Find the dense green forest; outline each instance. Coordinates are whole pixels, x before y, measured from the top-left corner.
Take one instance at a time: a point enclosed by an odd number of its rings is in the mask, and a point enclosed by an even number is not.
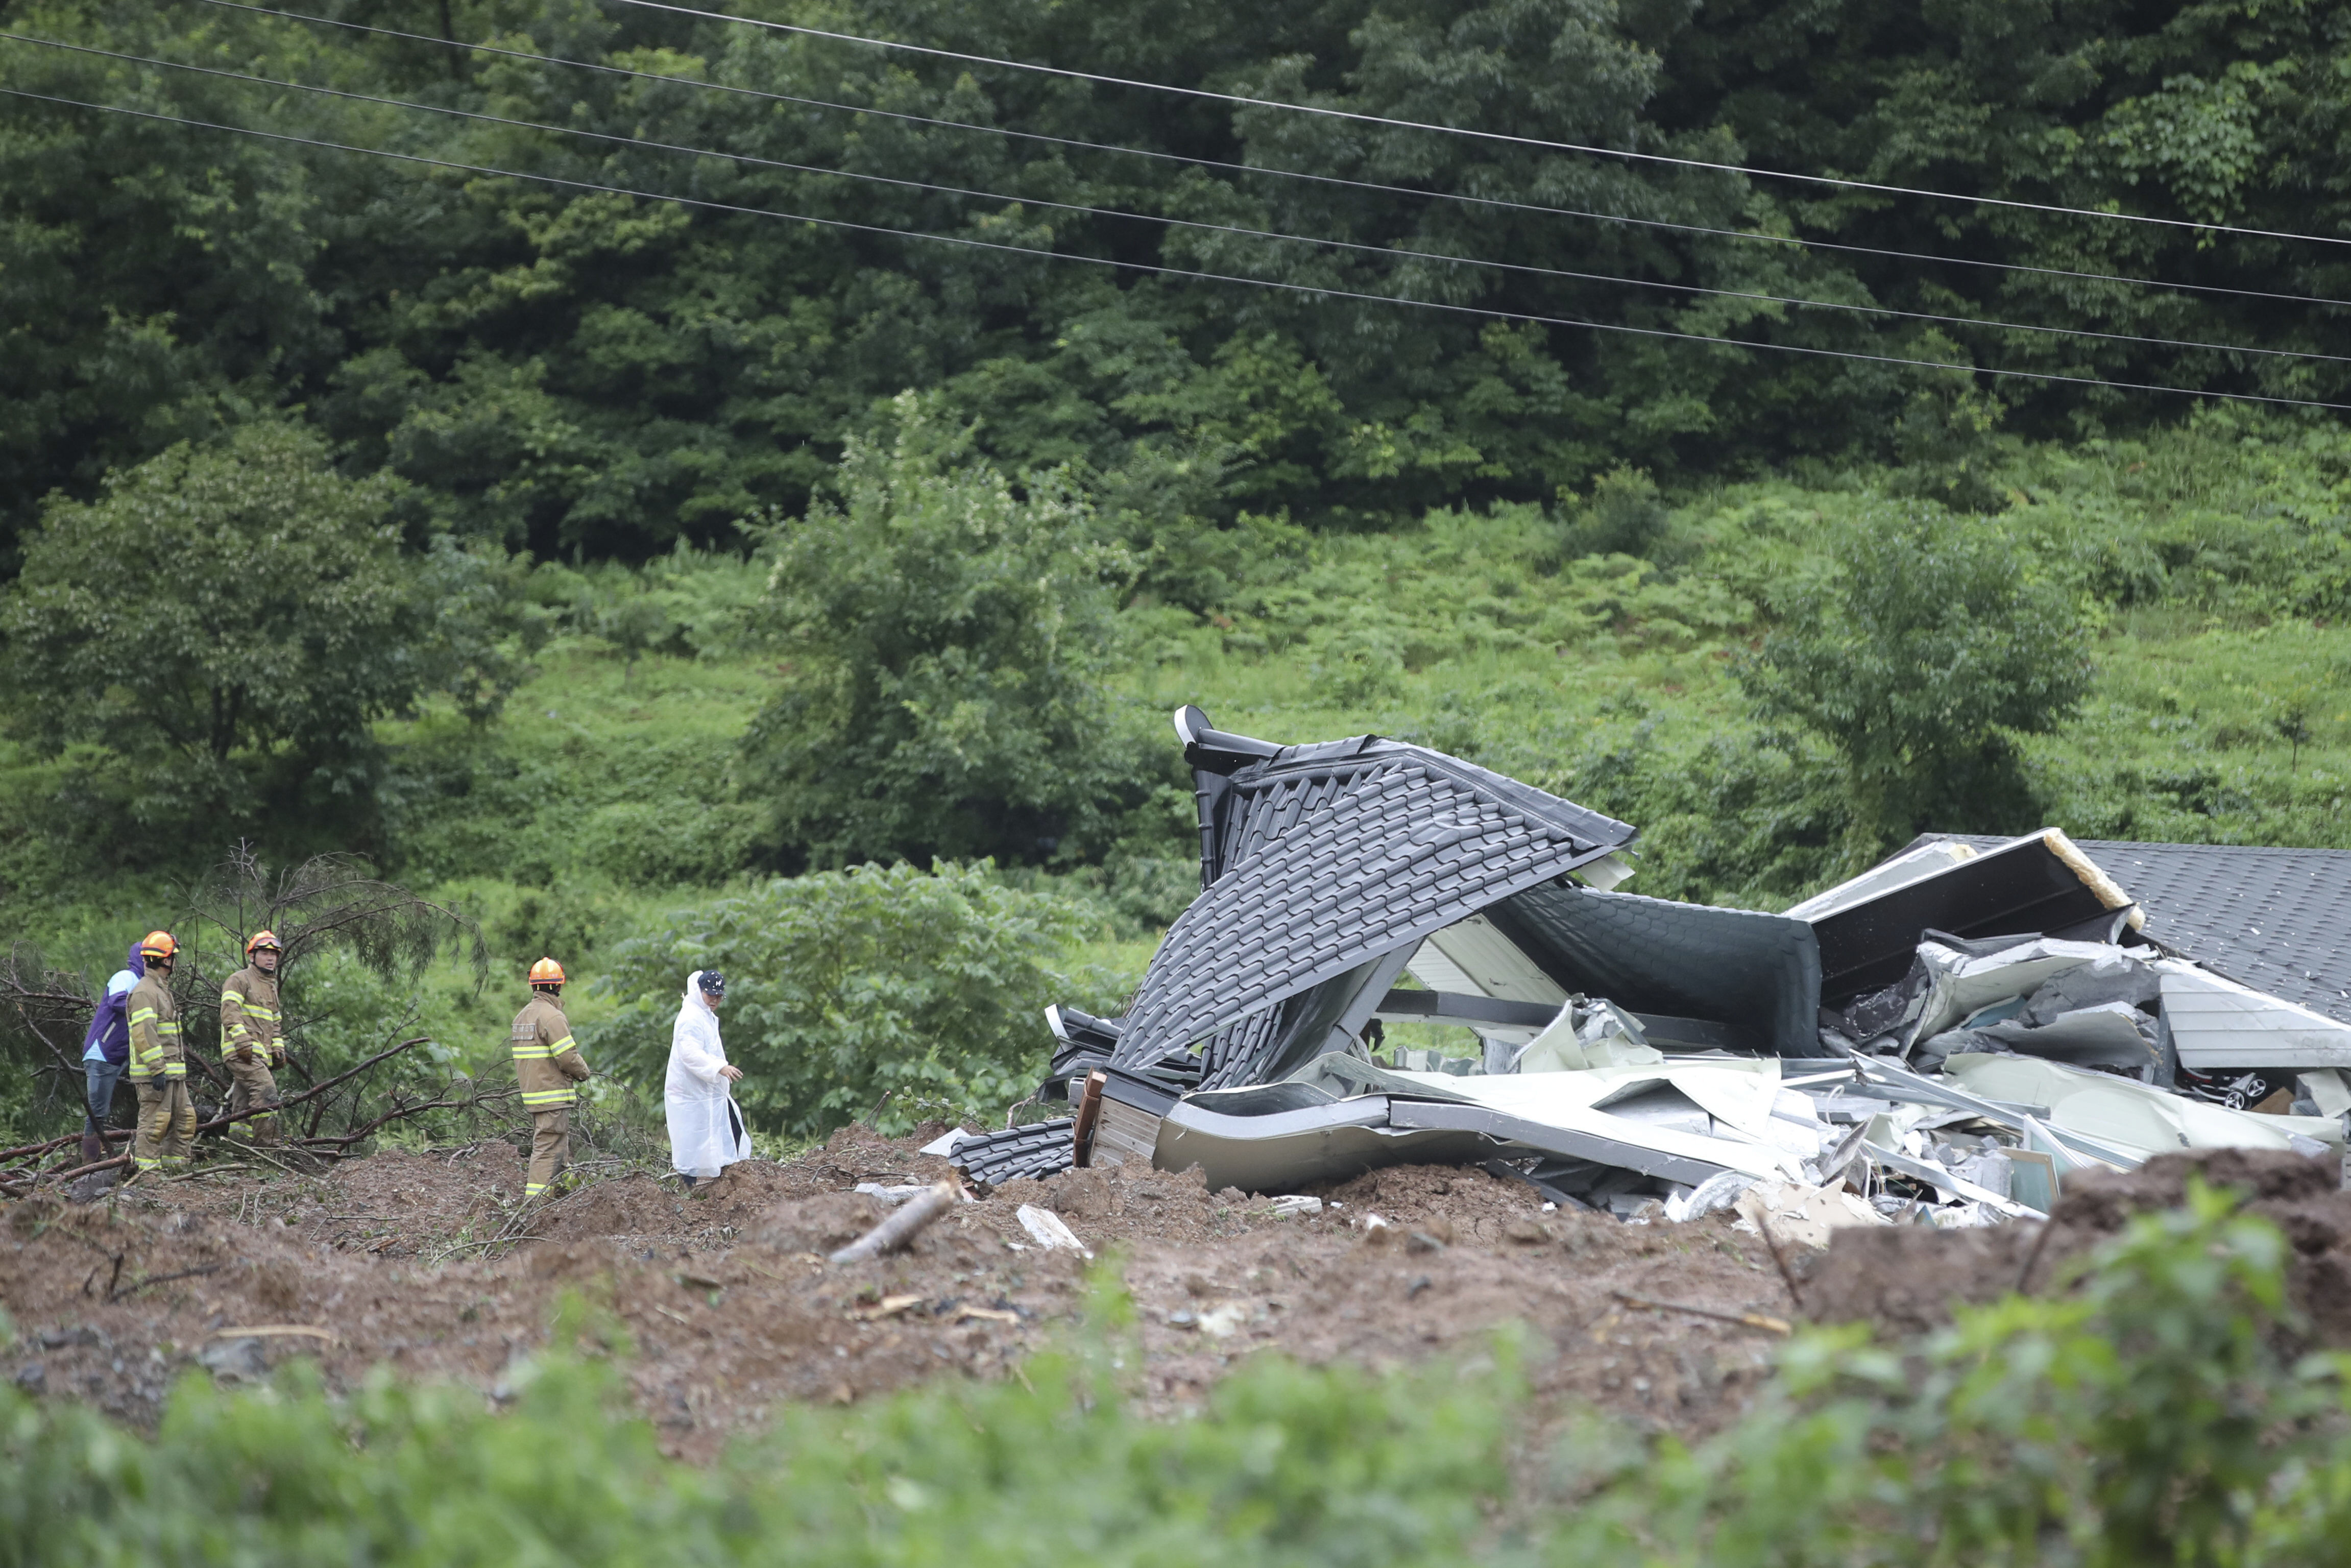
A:
[[[1008,469],[1072,465],[1176,599],[1210,609],[1220,590],[1197,538],[1256,515],[1321,528],[1380,528],[1435,506],[1544,503],[1625,462],[1670,483],[1874,457],[1953,471],[1989,428],[2063,439],[2139,432],[2181,417],[2179,398],[1538,324],[1532,317],[2157,386],[2347,402],[2343,315],[2310,300],[2351,295],[2351,250],[2244,231],[2339,236],[2351,212],[2345,13],[2323,5],[1735,3],[1000,4],[747,4],[738,12],[968,53],[1526,139],[1955,193],[1950,202],[1246,108],[717,22],[621,0],[319,0],[308,21],[202,1],[11,0],[6,30],[112,55],[5,43],[12,89],[442,161],[408,162],[15,99],[0,113],[8,260],[1,275],[0,524],[20,530],[55,487],[89,499],[106,471],[256,418],[292,417],[325,435],[345,471],[400,477],[402,527],[568,558],[643,559],[676,541],[739,547],[747,517],[798,515],[877,399],[936,388]],[[2003,201],[2231,225],[2237,233],[2099,220]],[[1300,286],[1305,294],[1191,279],[1184,271]]]
[[[1275,739],[1401,734],[1536,781],[1642,827],[1642,892],[1780,906],[1924,827],[2345,844],[2346,544],[2344,312],[2351,21],[2324,5],[1751,4],[745,5],[767,28],[628,0],[253,7],[16,0],[0,7],[0,900],[23,958],[85,987],[241,841],[275,867],[347,852],[451,906],[489,943],[496,985],[449,958],[418,986],[347,954],[315,965],[309,1030],[327,1061],[421,1017],[454,1061],[486,1060],[520,962],[556,950],[576,966],[584,1036],[645,1069],[677,964],[717,960],[767,986],[776,1056],[820,1028],[842,1051],[758,1107],[768,1133],[817,1133],[892,1082],[903,1105],[996,1113],[1041,1045],[1023,1020],[1055,998],[1113,1007],[1192,887],[1189,793],[1165,717],[1181,701]]]

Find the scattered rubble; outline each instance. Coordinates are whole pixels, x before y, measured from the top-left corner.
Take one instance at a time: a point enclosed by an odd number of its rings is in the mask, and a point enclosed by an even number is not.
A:
[[[1290,747],[1216,730],[1196,707],[1175,717],[1199,800],[1203,892],[1169,931],[1123,1018],[1048,1009],[1055,1051],[1034,1102],[1070,1101],[1075,1115],[952,1139],[946,1155],[977,1191],[1133,1161],[1257,1194],[1280,1194],[1406,1162],[1475,1166],[1524,1183],[1553,1204],[1639,1224],[1684,1224],[1729,1208],[1820,1245],[1832,1228],[1902,1223],[1965,1229],[2046,1216],[2073,1182],[2184,1149],[2274,1149],[2341,1171],[2351,1094],[2351,989],[2323,987],[2306,964],[2293,998],[2256,989],[2199,955],[2199,945],[2279,975],[2308,955],[2213,913],[2222,854],[2164,846],[2107,846],[2158,872],[2168,902],[2146,905],[2085,848],[2053,828],[2009,841],[1931,836],[1781,915],[1662,901],[1615,890],[1635,870],[1636,831],[1630,826],[1437,751],[1376,737]],[[1467,1055],[1383,1047],[1386,1024],[1458,1024],[1478,1041]],[[2252,873],[2276,883],[2278,852],[2262,851]]]

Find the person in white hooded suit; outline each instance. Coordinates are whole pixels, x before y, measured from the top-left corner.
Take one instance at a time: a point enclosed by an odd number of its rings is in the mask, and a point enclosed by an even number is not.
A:
[[[674,1164],[690,1189],[697,1179],[714,1179],[726,1166],[748,1157],[752,1151],[739,1110],[732,1100],[729,1084],[742,1077],[741,1071],[727,1062],[720,1036],[716,1011],[724,998],[724,977],[715,971],[696,971],[688,977],[674,1029],[665,1083],[665,1105]]]

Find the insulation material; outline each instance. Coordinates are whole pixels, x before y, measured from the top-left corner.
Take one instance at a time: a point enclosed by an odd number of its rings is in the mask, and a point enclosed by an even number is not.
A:
[[[1756,1184],[1742,1191],[1730,1206],[1749,1228],[1759,1230],[1768,1223],[1772,1239],[1782,1243],[1820,1249],[1829,1247],[1832,1231],[1841,1228],[1883,1226],[1888,1220],[1861,1199],[1847,1192],[1798,1183],[1771,1182]]]

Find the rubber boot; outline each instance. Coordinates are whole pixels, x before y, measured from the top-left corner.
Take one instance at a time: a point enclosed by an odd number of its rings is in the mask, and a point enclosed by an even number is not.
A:
[[[105,1141],[101,1134],[94,1131],[85,1131],[80,1137],[79,1151],[82,1164],[86,1166],[99,1162],[106,1157]]]

